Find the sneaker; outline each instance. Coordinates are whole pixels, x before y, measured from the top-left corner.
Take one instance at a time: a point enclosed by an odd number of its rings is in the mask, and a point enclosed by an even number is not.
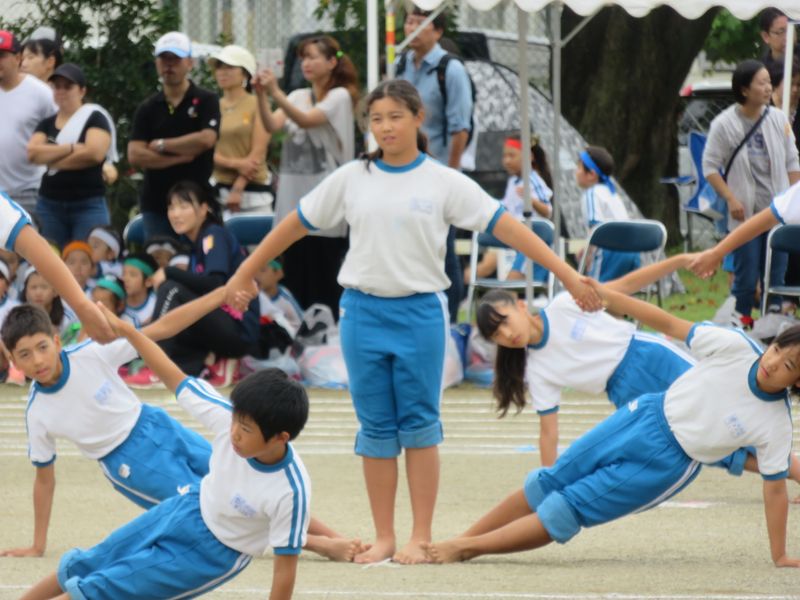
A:
[[[144,366],[135,373],[123,377],[123,381],[130,387],[140,389],[149,389],[163,386],[158,376],[148,367]]]
[[[236,379],[239,368],[239,359],[229,358],[221,358],[207,368],[204,373],[204,377],[213,387],[224,387],[232,385]]]
[[[6,383],[20,386],[24,386],[26,383],[26,378],[23,372],[16,367],[13,363],[9,365],[5,381]]]
[[[739,318],[741,324],[741,328],[747,330],[751,330],[754,324],[754,320],[751,316],[745,315],[741,315]]]

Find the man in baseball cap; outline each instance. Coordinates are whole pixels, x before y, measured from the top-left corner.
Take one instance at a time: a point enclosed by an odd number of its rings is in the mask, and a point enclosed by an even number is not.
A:
[[[17,54],[21,52],[21,44],[13,33],[5,30],[0,30],[0,51],[7,52],[14,54]]]
[[[191,42],[187,35],[180,32],[174,31],[165,34],[158,39],[155,45],[155,56],[158,57],[165,53],[170,53],[180,58],[191,58]]]

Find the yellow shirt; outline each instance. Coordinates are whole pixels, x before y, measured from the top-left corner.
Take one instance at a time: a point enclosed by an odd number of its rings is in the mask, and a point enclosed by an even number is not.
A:
[[[216,151],[229,158],[243,158],[249,155],[252,142],[253,128],[256,124],[257,101],[254,95],[248,94],[232,106],[226,106],[220,99],[220,108],[221,120],[218,140],[216,146]],[[236,170],[222,168],[216,165],[212,174],[218,183],[229,185],[233,184],[238,174]],[[265,184],[267,180],[266,157],[266,151],[256,174],[251,183]]]

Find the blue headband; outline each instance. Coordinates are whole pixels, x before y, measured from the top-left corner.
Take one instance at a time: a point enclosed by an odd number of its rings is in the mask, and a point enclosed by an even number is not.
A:
[[[612,194],[616,193],[616,188],[611,180],[597,165],[587,151],[582,151],[579,155],[583,164],[589,169],[597,174],[600,181],[607,186]]]

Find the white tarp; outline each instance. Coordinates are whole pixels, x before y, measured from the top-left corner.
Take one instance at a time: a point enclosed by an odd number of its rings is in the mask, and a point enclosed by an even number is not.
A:
[[[772,7],[779,8],[792,18],[800,18],[800,0],[612,0],[563,0],[563,4],[576,13],[585,16],[592,14],[605,6],[618,5],[635,17],[642,17],[658,6],[668,5],[685,17],[691,19],[698,18],[710,9],[717,6],[725,7],[736,17],[744,20],[752,18],[765,8]],[[551,0],[513,0],[519,8],[527,12],[539,11],[551,3]],[[467,0],[468,5],[477,10],[490,10],[505,0]],[[425,10],[432,10],[447,0],[414,0],[415,4]]]

